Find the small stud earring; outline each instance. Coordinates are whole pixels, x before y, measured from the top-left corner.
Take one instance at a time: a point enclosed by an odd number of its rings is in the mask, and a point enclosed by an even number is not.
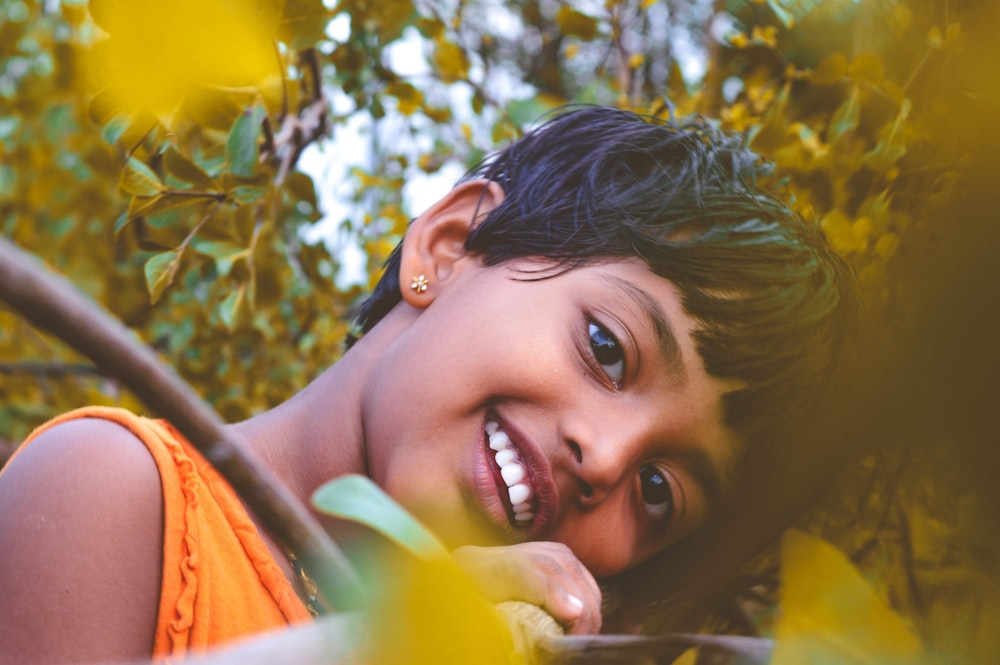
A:
[[[417,293],[422,293],[427,291],[429,282],[423,273],[414,277],[411,280],[410,288]]]

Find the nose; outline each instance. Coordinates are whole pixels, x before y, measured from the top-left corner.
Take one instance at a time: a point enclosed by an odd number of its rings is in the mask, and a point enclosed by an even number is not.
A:
[[[612,489],[619,485],[631,472],[636,465],[646,436],[645,428],[634,418],[615,418],[602,414],[593,414],[586,419],[582,417],[564,425],[563,438],[571,459],[577,497],[581,505],[592,506],[600,504]]]

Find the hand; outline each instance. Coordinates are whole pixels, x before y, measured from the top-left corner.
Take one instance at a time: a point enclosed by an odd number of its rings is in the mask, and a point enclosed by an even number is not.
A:
[[[470,575],[484,595],[493,602],[518,600],[537,605],[545,609],[572,634],[598,633],[601,626],[601,593],[595,579],[565,544],[553,542],[529,542],[510,546],[496,547],[467,546],[456,549],[452,554],[459,566]]]

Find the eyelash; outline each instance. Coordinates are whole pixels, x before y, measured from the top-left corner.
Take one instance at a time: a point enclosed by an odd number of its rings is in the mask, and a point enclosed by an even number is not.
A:
[[[615,335],[604,326],[587,317],[587,347],[589,351],[589,360],[597,374],[611,386],[616,391],[622,390],[626,371],[626,365],[625,350]],[[609,350],[617,355],[613,363],[609,359],[600,357]],[[615,376],[608,370],[607,365],[620,365],[620,369],[615,372]],[[599,342],[594,342],[597,336],[601,338]]]
[[[665,526],[671,524],[676,506],[676,499],[674,490],[669,479],[669,474],[653,464],[643,464],[639,470],[639,487],[640,497],[647,514],[654,522],[661,523]],[[662,478],[662,483],[656,483],[656,487],[653,488],[658,494],[647,497],[645,485],[647,478],[658,477]],[[652,503],[646,499],[665,499]],[[652,514],[651,507],[655,509],[658,514]]]

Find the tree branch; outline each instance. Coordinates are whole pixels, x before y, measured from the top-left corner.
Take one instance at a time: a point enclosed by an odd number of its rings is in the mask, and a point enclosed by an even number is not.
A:
[[[152,410],[170,421],[217,468],[281,544],[294,551],[337,609],[350,609],[358,606],[362,598],[361,586],[353,567],[309,513],[272,474],[226,437],[221,419],[178,375],[161,363],[153,351],[137,342],[132,332],[65,280],[42,267],[38,262],[5,239],[0,238],[0,298],[35,326],[58,337],[94,362],[99,371],[117,379],[131,390]]]

